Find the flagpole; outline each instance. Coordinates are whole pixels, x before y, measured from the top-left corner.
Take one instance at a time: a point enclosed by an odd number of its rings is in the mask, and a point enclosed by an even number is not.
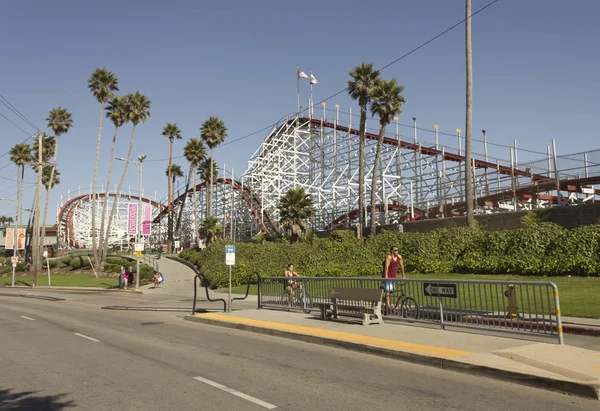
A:
[[[299,89],[300,71],[298,66],[297,69],[297,103],[298,111],[297,109],[298,115],[299,116],[300,114],[300,98]]]
[[[313,75],[311,71],[309,80],[310,84],[310,91],[309,110],[309,116],[312,120],[313,114],[313,87],[312,80],[311,82]]]

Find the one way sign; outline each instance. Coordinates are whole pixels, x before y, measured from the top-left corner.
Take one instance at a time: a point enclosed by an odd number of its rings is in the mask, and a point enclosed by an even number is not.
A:
[[[456,284],[446,284],[428,283],[424,283],[424,295],[426,296],[443,297],[456,298],[457,296],[456,288]]]

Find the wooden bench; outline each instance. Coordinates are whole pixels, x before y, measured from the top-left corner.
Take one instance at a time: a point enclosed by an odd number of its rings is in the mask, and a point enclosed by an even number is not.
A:
[[[363,316],[363,325],[376,324],[383,324],[381,305],[383,290],[379,289],[347,288],[340,288],[334,287],[329,290],[329,296],[332,302],[322,303],[315,303],[320,309],[320,318],[323,320],[332,317],[337,319],[340,316],[350,316],[355,317],[357,313]]]

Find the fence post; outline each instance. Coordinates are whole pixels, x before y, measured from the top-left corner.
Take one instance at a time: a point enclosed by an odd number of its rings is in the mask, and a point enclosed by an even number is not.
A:
[[[554,298],[555,304],[555,311],[557,323],[557,333],[560,346],[564,344],[564,340],[561,316],[559,298],[559,292],[557,286],[553,283],[549,283],[553,289]]]
[[[440,310],[440,314],[441,328],[443,330],[445,330],[444,315],[442,298],[440,297],[438,297]]]
[[[257,287],[257,309],[261,309],[262,307],[261,303],[262,295],[261,291],[262,287],[262,279],[259,274],[258,278]]]

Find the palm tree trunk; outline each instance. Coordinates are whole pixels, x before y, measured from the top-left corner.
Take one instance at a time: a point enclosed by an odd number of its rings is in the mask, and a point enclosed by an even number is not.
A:
[[[115,212],[118,202],[118,198],[120,195],[121,189],[125,178],[129,163],[130,162],[126,161],[124,167],[118,186],[115,200],[112,205],[108,220],[105,236],[104,242],[104,246],[105,250],[108,250],[108,245],[109,239],[110,229]],[[134,124],[132,129],[132,133],[128,150],[127,158],[131,157],[135,137],[136,125]]]
[[[467,215],[467,224],[469,228],[474,228],[474,223],[473,187],[472,178],[471,147],[472,145],[472,103],[473,98],[472,63],[471,23],[471,0],[466,0],[465,42],[466,44],[466,115],[465,138],[465,195]]]
[[[357,232],[357,236],[360,240],[362,237],[362,229],[365,223],[364,218],[364,209],[365,197],[364,188],[365,184],[366,142],[365,138],[366,132],[366,125],[367,107],[364,103],[361,107],[359,139],[359,200],[358,202],[359,224]]]
[[[96,229],[96,211],[97,195],[96,191],[97,187],[97,180],[99,163],[100,155],[100,150],[102,130],[103,118],[104,106],[104,102],[99,103],[101,106],[99,122],[99,126],[97,140],[96,150],[95,165],[93,182],[92,191],[92,220],[91,224],[92,236],[92,240],[93,254],[96,262],[100,261],[99,260],[98,255],[98,249]]]
[[[44,248],[44,243],[46,231],[46,226],[47,214],[49,206],[50,196],[51,189],[53,188],[53,180],[57,162],[57,156],[60,136],[56,136],[56,142],[54,152],[54,163],[51,168],[49,184],[49,189],[47,189],[43,215],[41,236],[40,245],[42,252]]]
[[[188,192],[191,181],[191,175],[193,171],[193,167],[190,163],[190,168],[187,180],[183,199],[179,209],[177,221],[175,231],[179,232],[182,215],[183,209],[184,208],[187,197]]]
[[[194,225],[194,242],[199,248],[198,234],[199,230],[198,226],[197,211],[196,187],[196,173],[194,168],[193,179],[193,215],[194,221],[193,219]]]
[[[213,167],[214,159],[213,161],[214,155],[214,150],[215,149],[211,148],[210,172],[210,183],[207,190],[207,219],[211,217],[212,217],[212,198],[213,178],[213,173],[214,175]]]
[[[118,127],[115,127],[115,129],[112,140],[109,158],[109,165],[108,170],[106,187],[102,210],[100,232],[100,241],[101,241],[99,253],[99,260],[97,260],[97,264],[102,264],[105,260],[106,256],[106,252],[103,241],[105,233],[105,224],[108,201],[108,196],[110,187],[112,170],[114,154],[115,145],[118,132]]]
[[[372,175],[372,180],[370,198],[370,203],[371,207],[370,214],[370,235],[373,236],[376,234],[376,229],[375,225],[376,217],[376,195],[377,191],[376,187],[378,171],[381,165],[382,150],[386,127],[385,125],[381,125],[379,134],[378,139],[378,143],[376,151],[375,162]]]
[[[20,199],[19,202],[19,209],[20,207],[19,214],[19,220],[18,224],[20,225],[22,224],[22,220],[23,210],[22,211],[23,205],[23,183],[24,179],[25,165],[21,165],[21,173],[19,187],[18,187]]]
[[[17,204],[16,202],[17,219],[15,223],[17,230],[20,223],[21,210],[22,206],[21,201],[21,194],[20,190],[21,182],[20,177],[21,179],[21,175],[20,168],[22,167],[17,164]],[[18,236],[18,231],[17,234]]]
[[[173,143],[173,139],[169,138],[170,148],[168,168],[168,212],[167,243],[168,251],[171,252],[172,244],[172,194],[171,172],[172,160]]]

